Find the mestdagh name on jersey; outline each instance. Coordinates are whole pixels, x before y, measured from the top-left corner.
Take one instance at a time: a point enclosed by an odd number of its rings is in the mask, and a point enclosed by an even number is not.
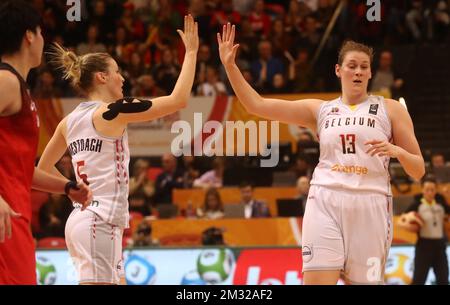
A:
[[[361,125],[359,126],[367,125],[368,127],[375,128],[375,119],[373,119],[366,117],[338,117],[340,118],[327,119],[325,122],[325,130],[329,127],[347,126],[352,125]]]
[[[101,152],[102,145],[103,141],[99,139],[91,138],[88,138],[84,139],[77,139],[77,140],[70,143],[68,147],[69,150],[71,155],[73,156],[79,152],[83,151],[100,152]]]

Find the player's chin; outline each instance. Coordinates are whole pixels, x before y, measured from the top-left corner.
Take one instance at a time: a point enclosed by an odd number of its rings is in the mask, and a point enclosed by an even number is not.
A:
[[[116,92],[115,95],[115,100],[123,99],[124,95],[123,96],[123,92],[120,88],[120,91]]]

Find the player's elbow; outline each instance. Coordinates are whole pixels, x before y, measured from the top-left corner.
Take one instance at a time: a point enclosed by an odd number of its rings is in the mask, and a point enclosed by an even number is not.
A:
[[[415,172],[410,173],[410,176],[416,180],[416,181],[420,181],[425,174],[425,168],[424,164],[421,164],[421,165],[417,167],[414,171]]]
[[[178,109],[182,109],[187,107],[189,96],[190,95],[178,94],[174,93],[170,96],[173,100],[174,104],[176,104]]]

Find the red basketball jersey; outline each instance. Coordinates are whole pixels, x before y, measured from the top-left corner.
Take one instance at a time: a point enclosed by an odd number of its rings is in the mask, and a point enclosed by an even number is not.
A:
[[[31,98],[27,84],[14,68],[9,65],[4,63],[0,63],[0,70],[8,70],[15,74],[18,78],[20,82],[22,105],[21,109],[18,113],[8,116],[0,116],[0,194],[15,212],[22,214],[26,221],[31,222],[31,188],[39,137],[39,121],[35,104]]]

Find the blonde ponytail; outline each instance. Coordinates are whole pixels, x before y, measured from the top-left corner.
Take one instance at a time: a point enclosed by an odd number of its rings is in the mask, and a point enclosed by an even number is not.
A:
[[[79,57],[73,52],[65,49],[57,43],[53,43],[51,47],[51,52],[49,52],[51,59],[50,61],[59,69],[63,70],[63,78],[70,81],[74,87],[79,87],[81,76],[81,69],[82,57]]]
[[[109,62],[112,58],[108,53],[91,53],[81,56],[77,56],[75,53],[64,48],[57,43],[52,43],[51,50],[47,53],[51,56],[50,61],[57,69],[63,70],[63,78],[70,81],[75,88],[82,91],[82,93],[86,93],[91,90],[94,83],[94,74],[97,72],[107,72]]]

